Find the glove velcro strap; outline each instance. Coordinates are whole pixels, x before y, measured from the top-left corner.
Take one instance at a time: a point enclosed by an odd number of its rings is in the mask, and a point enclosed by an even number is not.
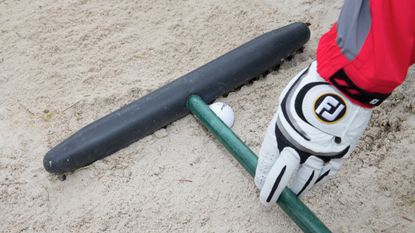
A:
[[[349,97],[354,100],[368,107],[372,107],[379,106],[391,93],[386,94],[378,93],[371,93],[364,90],[360,88],[355,84],[353,82],[346,74],[343,69],[338,70],[333,76],[328,79],[336,88]]]

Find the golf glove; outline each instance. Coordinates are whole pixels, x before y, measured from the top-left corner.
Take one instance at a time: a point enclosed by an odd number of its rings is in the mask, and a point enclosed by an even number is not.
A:
[[[297,196],[304,194],[314,185],[335,174],[343,162],[351,153],[368,124],[371,114],[371,110],[354,104],[321,77],[316,70],[317,63],[313,62],[310,66],[299,73],[286,87],[279,98],[279,106],[266,131],[264,139],[260,149],[258,164],[256,169],[255,182],[260,191],[260,199],[263,204],[268,205],[276,202],[284,188],[288,185]]]

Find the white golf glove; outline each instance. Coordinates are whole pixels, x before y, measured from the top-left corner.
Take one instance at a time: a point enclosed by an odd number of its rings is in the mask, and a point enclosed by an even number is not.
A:
[[[316,68],[317,63],[313,62],[310,67],[300,72],[286,87],[279,98],[279,107],[267,129],[259,154],[259,158],[255,178],[255,182],[260,191],[260,199],[263,204],[268,205],[276,202],[283,189],[288,185],[297,196],[304,194],[315,184],[322,181],[335,174],[343,162],[351,153],[368,124],[372,111],[352,103],[343,95],[318,75]]]

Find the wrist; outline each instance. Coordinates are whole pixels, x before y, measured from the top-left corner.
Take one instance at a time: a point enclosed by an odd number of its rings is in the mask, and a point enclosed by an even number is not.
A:
[[[325,81],[328,82],[345,96],[353,103],[363,107],[371,109],[372,108],[380,105],[391,93],[382,93],[370,92],[363,89],[357,86],[349,77],[343,69],[341,69]]]

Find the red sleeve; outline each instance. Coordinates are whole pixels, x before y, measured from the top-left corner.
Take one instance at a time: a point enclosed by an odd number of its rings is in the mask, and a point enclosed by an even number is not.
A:
[[[412,64],[415,64],[415,46],[413,46],[412,57]],[[414,43],[415,43],[415,42],[414,41]]]
[[[321,37],[317,50],[317,69],[320,75],[328,81],[340,70],[345,73],[349,80],[346,81],[357,89],[370,94],[388,95],[399,85],[403,82],[411,65],[415,63],[415,0],[373,0],[369,1],[361,0],[346,0],[338,21],[328,32]],[[361,105],[366,106],[365,102]]]

